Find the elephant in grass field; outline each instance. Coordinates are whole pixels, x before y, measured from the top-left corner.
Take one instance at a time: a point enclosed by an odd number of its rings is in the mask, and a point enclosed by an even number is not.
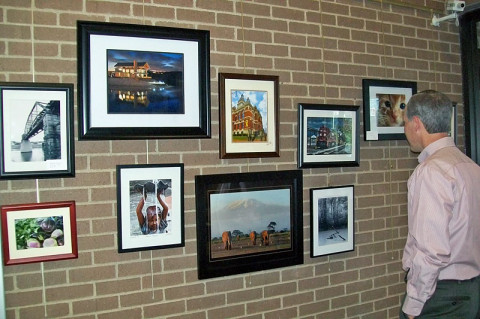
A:
[[[232,248],[232,236],[230,231],[224,231],[222,234],[222,235],[223,248],[226,250],[231,250]]]
[[[251,231],[249,235],[252,245],[254,246],[256,245],[256,241],[257,235],[256,231]]]
[[[263,230],[265,231],[262,231],[261,235],[261,239],[262,245],[267,246],[269,246],[270,242],[270,239],[269,234],[267,230]]]

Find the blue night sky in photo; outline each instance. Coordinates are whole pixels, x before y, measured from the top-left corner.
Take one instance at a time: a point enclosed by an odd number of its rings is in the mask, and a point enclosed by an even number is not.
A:
[[[232,108],[237,106],[238,102],[243,93],[245,101],[249,98],[252,105],[257,107],[262,117],[263,125],[264,130],[267,131],[267,124],[268,120],[267,115],[268,100],[266,91],[250,91],[236,90],[232,90],[231,96],[232,100]]]
[[[150,70],[160,72],[179,71],[183,72],[184,64],[183,54],[177,53],[154,52],[144,51],[115,50],[107,50],[108,69],[113,70],[116,63],[121,63],[132,62],[135,60],[138,62],[146,62],[150,65]]]

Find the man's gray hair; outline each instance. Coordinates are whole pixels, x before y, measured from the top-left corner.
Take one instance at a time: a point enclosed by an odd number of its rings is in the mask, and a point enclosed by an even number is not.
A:
[[[410,120],[415,116],[419,117],[428,133],[447,133],[450,131],[452,111],[452,103],[446,95],[440,92],[433,90],[426,90],[413,95],[410,99],[407,105],[406,117]]]

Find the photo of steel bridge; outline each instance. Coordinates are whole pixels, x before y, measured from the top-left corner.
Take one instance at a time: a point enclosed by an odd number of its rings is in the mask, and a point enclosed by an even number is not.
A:
[[[12,161],[18,162],[43,161],[61,159],[61,139],[60,116],[60,100],[52,100],[48,102],[36,101],[31,108],[25,110],[28,114],[23,127],[18,127],[16,132],[12,132],[11,141]],[[20,119],[20,123],[23,124],[23,118]]]

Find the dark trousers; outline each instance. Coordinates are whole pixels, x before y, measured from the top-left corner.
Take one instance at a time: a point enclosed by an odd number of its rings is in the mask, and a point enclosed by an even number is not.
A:
[[[462,281],[454,280],[441,280],[437,282],[437,286],[435,291],[431,298],[426,302],[420,315],[414,318],[425,319],[480,319],[480,276],[471,279]],[[408,318],[400,307],[400,319],[404,319]]]

